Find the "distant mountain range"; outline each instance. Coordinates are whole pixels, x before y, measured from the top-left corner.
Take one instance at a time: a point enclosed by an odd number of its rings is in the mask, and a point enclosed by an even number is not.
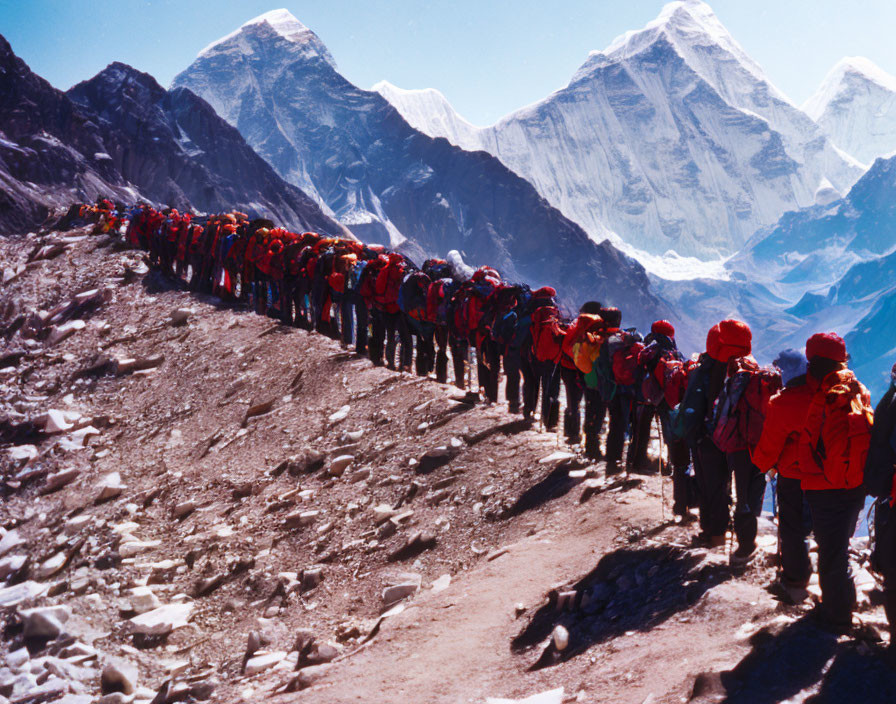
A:
[[[330,233],[347,234],[347,229],[324,214],[317,203],[285,181],[247,145],[244,139],[200,98],[186,90],[166,91],[151,77],[123,64],[113,64],[95,77],[64,94],[33,73],[0,36],[0,157],[0,228],[9,233],[39,226],[54,209],[65,208],[76,200],[93,200],[100,194],[129,204],[141,200],[207,212],[238,208],[257,216],[266,215],[297,229],[317,229]]]
[[[625,308],[633,323],[645,323],[667,307],[653,295],[644,269],[609,244],[592,242],[584,230],[546,202],[529,183],[486,152],[471,153],[412,128],[382,95],[356,87],[339,73],[332,57],[318,37],[284,9],[261,15],[202,51],[192,65],[176,77],[173,85],[187,88],[206,99],[286,179],[315,197],[334,216],[363,239],[392,245],[418,257],[445,254],[449,249],[461,250],[470,263],[495,265],[508,278],[555,286],[573,307],[591,297]]]
[[[784,212],[816,203],[816,194],[844,193],[863,172],[859,162],[836,148],[816,124],[779,92],[716,18],[708,6],[696,0],[669,3],[644,29],[622,35],[603,51],[592,52],[566,88],[487,127],[477,129],[455,114],[444,97],[433,91],[403,91],[383,82],[375,87],[417,128],[434,136],[442,136],[467,149],[486,149],[533,183],[542,195],[599,240],[614,232],[625,244],[652,254],[675,253],[711,259],[733,254],[759,228],[774,223]]]
[[[799,346],[817,329],[834,329],[846,335],[856,364],[879,394],[896,349],[887,332],[896,322],[896,290],[891,282],[896,245],[896,79],[865,58],[847,58],[837,64],[801,109],[780,93],[702,1],[680,0],[666,5],[655,20],[590,54],[565,88],[484,128],[469,124],[435,89],[403,90],[383,81],[367,92],[344,78],[322,40],[284,9],[265,13],[204,48],[167,91],[148,75],[118,62],[64,94],[33,73],[0,37],[0,232],[14,232],[38,226],[54,208],[102,195],[130,202],[141,199],[209,212],[234,206],[299,229],[314,229],[391,245],[418,260],[457,248],[470,263],[496,265],[508,278],[558,286],[570,312],[589,297],[622,307],[629,323],[644,326],[659,316],[679,320],[679,341],[686,350],[699,349],[707,328],[723,316],[743,317],[754,329],[757,355],[766,362],[783,346]],[[671,261],[679,267],[675,276],[662,276]],[[656,268],[650,275],[629,253]]]

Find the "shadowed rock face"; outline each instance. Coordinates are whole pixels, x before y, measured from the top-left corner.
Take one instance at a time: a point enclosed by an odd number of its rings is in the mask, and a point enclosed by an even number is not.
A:
[[[363,239],[400,245],[416,256],[443,255],[451,249],[461,250],[472,265],[495,265],[506,277],[525,280],[534,285],[553,284],[571,305],[592,297],[624,308],[631,322],[644,323],[666,308],[652,293],[644,270],[608,244],[596,244],[576,225],[541,198],[532,186],[486,152],[466,152],[442,139],[433,139],[410,127],[393,106],[377,93],[359,89],[340,75],[317,38],[307,30],[287,37],[261,18],[205,51],[173,82],[203,96],[284,178],[325,203],[345,225]]]
[[[98,127],[90,115],[71,102],[66,95],[32,72],[28,66],[14,54],[8,42],[0,35],[0,234],[33,228],[44,220],[52,207],[63,206],[76,199],[92,199],[101,193],[116,197],[127,197],[126,184],[108,157]]]
[[[187,89],[165,90],[149,75],[120,63],[113,63],[93,78],[74,86],[67,94],[75,103],[97,115],[106,146],[116,168],[148,198],[180,208],[192,207],[209,213],[236,207],[255,216],[267,217],[292,228],[302,230],[311,229],[334,234],[344,234],[343,228],[324,214],[319,206],[298,188],[283,181],[266,162],[253,151],[237,131],[218,116],[208,104]]]

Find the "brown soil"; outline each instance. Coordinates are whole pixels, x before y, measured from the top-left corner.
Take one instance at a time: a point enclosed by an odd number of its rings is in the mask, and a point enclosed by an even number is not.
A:
[[[831,663],[845,662],[878,686],[870,696],[893,691],[873,642],[836,640],[825,658],[783,678],[776,669],[790,654],[779,650],[805,621],[806,607],[783,607],[762,589],[774,578],[772,525],[764,525],[766,549],[744,574],[731,574],[725,548],[709,552],[688,548],[694,528],[674,525],[662,505],[670,490],[656,474],[605,487],[584,503],[581,470],[600,478],[604,470],[577,457],[539,462],[559,449],[557,438],[508,415],[505,406],[463,403],[461,391],[432,381],[375,367],[328,340],[178,289],[144,269],[140,254],[117,249],[106,237],[83,237],[75,231],[61,256],[31,263],[0,290],[0,324],[54,308],[80,291],[108,287],[111,299],[86,318],[87,325],[59,343],[24,337],[28,324],[2,344],[0,355],[23,350],[26,356],[0,374],[4,412],[21,424],[51,409],[74,410],[99,431],[84,449],[68,449],[60,441],[71,433],[30,438],[40,454],[25,465],[5,459],[0,525],[25,537],[30,564],[16,580],[36,579],[38,565],[59,550],[78,548],[62,571],[41,581],[55,586],[33,604],[67,604],[75,614],[67,630],[108,657],[121,657],[139,666],[138,702],[175,673],[174,682],[215,681],[215,701],[404,702],[482,702],[488,697],[521,697],[563,686],[566,700],[589,702],[679,702],[696,695],[702,701],[777,701],[776,697],[817,698],[834,686]],[[300,694],[283,691],[296,677],[291,665],[249,677],[240,673],[250,630],[265,635],[265,650],[292,652],[302,628],[340,652]],[[192,601],[192,623],[163,639],[140,639],[127,633],[129,590],[150,578],[161,602]],[[138,373],[76,375],[106,358],[165,358],[161,365]],[[420,578],[420,591],[382,621],[384,587]],[[38,239],[0,240],[0,266],[15,274]],[[3,608],[5,653],[25,643],[16,607]],[[99,479],[118,471],[126,487],[119,497],[96,504]],[[560,610],[547,602],[551,590],[598,596],[590,603]],[[43,493],[47,475],[69,467],[82,470],[74,482],[53,493]],[[417,532],[435,546],[407,556],[396,552]],[[373,508],[413,513],[384,530]],[[564,652],[546,646],[557,623],[571,634]],[[330,460],[345,454],[355,457],[343,475],[329,476]],[[451,460],[430,470],[424,454],[444,446]],[[179,307],[193,310],[185,326],[170,325],[170,313]],[[78,515],[91,517],[84,527],[67,536],[65,523]],[[771,682],[762,697],[746,698],[756,680]],[[130,558],[120,554],[123,543],[147,542]],[[881,609],[868,607],[862,617],[881,625]],[[174,509],[191,499],[195,510],[178,518]],[[320,566],[322,581],[297,584]],[[88,693],[99,692],[99,678],[86,682]]]

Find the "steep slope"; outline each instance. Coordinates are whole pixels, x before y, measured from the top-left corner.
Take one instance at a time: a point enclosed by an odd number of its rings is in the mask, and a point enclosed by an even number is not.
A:
[[[52,410],[73,420],[72,427],[23,439],[0,435],[0,597],[5,623],[0,635],[0,687],[11,702],[57,702],[128,701],[137,704],[202,701],[254,704],[393,702],[453,704],[555,691],[540,701],[644,703],[801,701],[891,703],[896,677],[880,656],[883,644],[835,637],[813,626],[809,605],[785,607],[762,588],[775,578],[775,526],[760,519],[759,556],[747,570],[729,570],[727,549],[689,548],[698,526],[668,521],[671,494],[661,474],[608,481],[602,464],[556,452],[557,436],[508,417],[504,406],[460,403],[457,392],[434,381],[393,372],[341,351],[337,343],[177,289],[141,266],[141,253],[119,250],[110,238],[74,231],[0,241],[0,267],[22,272],[3,286],[0,393],[0,429],[37,423]],[[103,291],[101,308],[78,313],[85,324],[67,337],[37,335],[34,324],[80,291]],[[874,581],[863,568],[858,575],[861,616],[866,628],[884,624]],[[112,359],[157,360],[151,369],[105,374],[97,369],[98,351]],[[440,446],[452,447],[451,461],[430,471],[411,461]],[[411,557],[400,551],[416,533],[433,536],[429,548]],[[570,642],[561,654],[546,646],[556,625],[566,630]],[[59,246],[64,254],[25,265],[28,252]],[[354,460],[343,472],[334,471],[333,459],[349,452]],[[183,326],[171,326],[171,310],[190,311]],[[247,419],[249,407],[268,401],[268,413]],[[854,556],[865,565],[867,542],[854,543]],[[9,321],[21,314],[32,322],[10,332]],[[132,694],[111,693],[120,677]]]
[[[0,35],[0,235],[34,228],[44,221],[53,208],[66,207],[75,200],[92,200],[100,195],[131,200],[135,194],[118,172],[106,150],[99,129],[90,116],[71,102],[66,95],[32,72],[26,64],[14,54],[8,42]]]
[[[183,209],[192,207],[208,213],[237,208],[255,216],[269,217],[286,226],[299,230],[313,230],[335,234],[345,234],[345,229],[322,212],[318,204],[296,187],[282,180],[267,163],[253,151],[236,129],[221,119],[205,101],[184,88],[166,91],[149,75],[120,63],[113,63],[94,77],[73,87],[67,94],[74,102],[99,117],[104,142],[115,167],[149,199]]]
[[[382,90],[412,125],[434,136],[443,136],[467,149],[485,149],[530,181],[553,204],[599,240],[612,230],[630,245],[656,255],[669,250],[710,260],[733,252],[760,227],[775,222],[784,211],[812,204],[819,189],[826,186],[844,193],[862,171],[858,164],[835,149],[816,125],[778,92],[702,1],[686,0],[666,5],[657,19],[641,30],[621,36],[602,52],[593,52],[566,88],[473,134],[460,117],[446,116],[449,107],[426,91]]]
[[[875,159],[896,152],[896,77],[889,74],[865,57],[846,57],[836,64],[825,78],[816,93],[803,104],[803,109],[836,145],[863,163],[871,164]]]
[[[358,89],[339,74],[320,39],[282,9],[259,17],[202,51],[193,64],[175,78],[174,85],[189,88],[212,104],[282,176],[326,204],[360,238],[413,247],[414,252],[444,256],[449,249],[462,250],[470,263],[494,265],[507,276],[537,284],[557,281],[561,292],[572,304],[593,297],[622,306],[634,322],[644,324],[665,307],[652,295],[644,270],[606,243],[594,244],[583,230],[542,199],[532,186],[488,153],[470,153],[414,130],[379,93]]]

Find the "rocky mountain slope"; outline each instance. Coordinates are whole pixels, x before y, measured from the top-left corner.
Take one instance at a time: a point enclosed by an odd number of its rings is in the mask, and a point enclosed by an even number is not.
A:
[[[686,0],[666,4],[658,18],[642,29],[617,38],[606,50],[593,52],[564,89],[485,128],[477,129],[452,114],[446,100],[428,91],[402,91],[380,83],[378,88],[414,126],[434,136],[443,136],[467,149],[486,149],[532,183],[544,197],[598,240],[614,231],[629,245],[655,255],[671,250],[709,260],[733,253],[761,226],[773,224],[785,211],[814,204],[817,191],[833,188],[843,194],[861,174],[860,164],[835,148],[819,128],[772,85],[759,66],[739,46],[704,2]]]
[[[253,151],[238,132],[217,115],[207,103],[186,89],[165,90],[150,76],[122,63],[113,63],[94,77],[73,87],[67,94],[76,104],[98,117],[106,148],[119,172],[148,199],[182,209],[192,207],[204,212],[219,212],[233,208],[274,219],[279,223],[297,231],[311,230],[344,236],[348,231],[323,213],[317,203],[296,187],[283,181],[266,162]]]
[[[123,64],[113,64],[94,78],[73,88],[67,95],[50,86],[14,54],[9,44],[0,36],[0,229],[2,235],[38,227],[54,210],[65,209],[75,201],[91,201],[100,195],[131,204],[139,199],[207,212],[238,208],[256,216],[268,216],[289,227],[346,235],[346,229],[321,212],[320,207],[299,189],[283,181],[264,160],[254,153],[237,131],[224,122],[203,100],[183,89],[166,93],[151,77]]]
[[[833,67],[816,92],[801,107],[835,144],[860,161],[870,165],[877,158],[889,155],[896,150],[896,79],[865,57],[845,57]]]
[[[99,194],[129,200],[137,196],[112,163],[98,127],[88,114],[76,106],[62,93],[31,71],[27,65],[14,54],[8,42],[0,35],[0,232],[21,231],[35,227],[44,221],[54,208],[66,208],[75,200],[93,200]]]
[[[326,48],[311,31],[284,10],[263,14],[201,52],[193,64],[175,78],[174,85],[188,88],[212,104],[283,177],[315,197],[361,239],[401,246],[416,257],[439,256],[452,249],[462,251],[470,264],[496,266],[506,277],[536,284],[553,283],[572,306],[593,297],[625,307],[634,323],[647,324],[657,312],[669,309],[652,294],[644,269],[606,243],[594,244],[583,230],[542,199],[532,186],[487,153],[472,154],[413,129],[381,95],[355,87],[338,72]]]
[[[334,342],[172,288],[147,270],[140,254],[121,250],[109,239],[73,231],[0,242],[0,266],[15,273],[3,287],[0,386],[2,393],[0,564],[0,696],[16,702],[41,700],[85,704],[106,693],[133,704],[185,701],[308,702],[404,701],[453,702],[544,693],[547,702],[756,702],[760,685],[764,700],[834,701],[858,693],[866,702],[891,701],[896,689],[871,640],[837,640],[815,629],[803,609],[779,605],[761,589],[773,577],[774,527],[762,520],[761,561],[746,574],[731,573],[725,552],[689,549],[692,528],[667,521],[669,493],[656,475],[605,484],[602,466],[557,450],[556,437],[509,417],[502,404],[482,407],[431,380],[393,373],[342,351]],[[869,629],[883,623],[873,579],[860,571],[862,612]]]

